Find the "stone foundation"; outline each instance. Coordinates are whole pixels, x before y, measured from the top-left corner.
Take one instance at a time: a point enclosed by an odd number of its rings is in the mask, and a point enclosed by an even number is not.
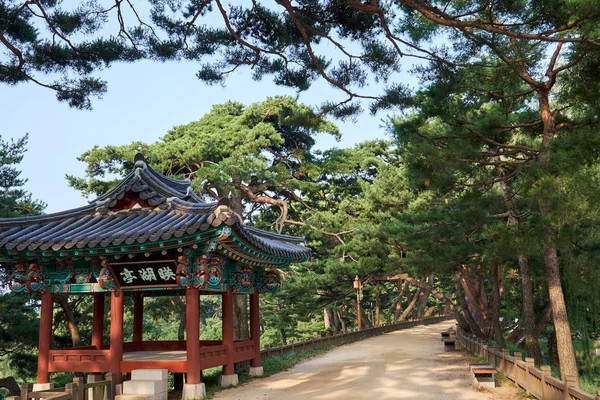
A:
[[[182,395],[182,400],[200,400],[206,397],[205,383],[199,383],[197,384],[184,384]]]
[[[231,386],[237,386],[238,384],[238,375],[236,374],[232,374],[230,375],[221,375],[219,378],[219,385],[221,388],[225,388]]]

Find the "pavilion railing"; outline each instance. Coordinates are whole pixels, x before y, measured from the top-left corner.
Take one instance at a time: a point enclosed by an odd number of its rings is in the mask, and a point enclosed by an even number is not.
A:
[[[33,391],[33,385],[28,383],[22,384],[20,396],[13,396],[7,397],[7,400],[24,400],[35,399],[58,400],[114,400],[116,392],[116,381],[113,373],[108,373],[104,375],[105,380],[99,380],[102,376],[98,374],[88,376],[88,383],[85,383],[83,377],[74,377],[72,383],[68,383],[63,387],[47,389],[45,390]]]
[[[82,371],[91,372],[102,372],[108,370],[109,360],[109,350],[98,350],[92,346],[82,347],[62,349],[52,350],[49,351],[49,359],[48,367],[50,372],[78,372]]]
[[[475,336],[469,334],[459,329],[457,333],[457,340],[464,349],[484,359],[498,370],[503,372],[506,376],[530,394],[540,400],[600,400],[600,389],[596,391],[596,395],[587,394],[578,388],[576,377],[567,375],[565,382],[551,376],[551,366],[541,366],[539,370],[534,364],[534,359],[527,357],[523,362],[522,353],[516,352],[511,356],[509,349],[503,349]]]
[[[418,320],[412,320],[396,323],[383,324],[377,327],[368,328],[360,330],[355,330],[344,333],[334,334],[315,337],[304,341],[296,342],[290,342],[289,344],[271,348],[267,346],[261,351],[261,360],[265,360],[271,357],[277,357],[307,350],[312,350],[322,348],[328,346],[336,346],[361,340],[389,332],[409,328],[420,325],[428,325],[451,319],[455,319],[453,315],[444,316],[428,317]],[[237,363],[237,369],[240,371],[246,370],[249,366],[249,361]]]

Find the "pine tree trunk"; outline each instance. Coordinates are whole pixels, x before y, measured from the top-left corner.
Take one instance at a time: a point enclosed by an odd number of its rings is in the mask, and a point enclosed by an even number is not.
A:
[[[561,378],[564,380],[567,375],[579,377],[573,344],[564,296],[560,279],[560,273],[558,263],[556,247],[551,244],[550,233],[546,231],[544,234],[544,243],[546,247],[544,257],[546,268],[546,277],[549,293],[549,298],[551,305],[556,337],[557,350],[561,373]]]
[[[331,329],[331,330],[333,334],[337,334],[339,330],[335,319],[333,310],[324,308],[324,319],[325,329]]]
[[[402,300],[404,293],[406,290],[408,286],[408,282],[401,281],[397,281],[395,282],[398,292],[398,296],[395,302],[394,318],[394,322],[397,322],[402,312]]]
[[[425,311],[426,306],[431,292],[431,289],[427,288],[421,292],[419,300],[419,304],[417,312],[417,319],[419,319],[423,318]],[[434,280],[434,275],[432,272],[428,278],[428,282],[431,288],[433,288]]]
[[[250,337],[249,332],[248,310],[247,295],[234,295],[234,299],[233,303],[234,309],[234,340],[249,340]],[[235,191],[231,194],[230,205],[231,210],[243,217],[243,210],[242,195],[240,191]],[[240,178],[234,177],[235,180]]]
[[[542,337],[541,336],[543,332],[549,324],[550,322],[550,318],[552,313],[552,309],[550,304],[548,304],[544,309],[541,317],[537,323],[535,327],[535,332],[536,338]]]
[[[401,322],[405,320],[414,307],[422,290],[420,289],[422,288],[416,288],[416,291],[411,301],[404,311],[403,312],[397,321],[397,322]]]
[[[553,240],[553,233],[551,227],[545,225],[543,232],[545,274],[548,286],[550,304],[551,304],[556,336],[557,350],[562,380],[569,376],[574,376],[579,382],[579,375],[575,355],[561,280],[556,247]],[[555,134],[555,116],[551,111],[548,90],[540,89],[537,92],[544,130],[544,136],[542,142],[543,150],[539,156],[539,162],[550,163],[550,146]],[[550,216],[546,209],[542,199],[538,203],[540,214],[543,219],[548,219]]]
[[[528,354],[528,356],[534,358],[537,365],[541,365],[543,361],[538,339],[539,335],[536,334],[535,325],[535,319],[533,299],[533,288],[528,261],[524,254],[520,253],[518,257],[519,262],[522,288],[523,312],[523,326],[525,337],[525,348]]]
[[[342,332],[345,333],[347,333],[347,328],[344,320],[339,309],[336,309],[335,312],[340,323]]]
[[[477,301],[473,293],[473,289],[469,284],[466,278],[466,274],[463,268],[459,273],[458,277],[464,293],[464,300],[471,315],[479,327],[480,331],[483,332],[488,330],[488,325],[486,317],[481,310],[480,306]]]
[[[459,283],[460,277],[460,273],[458,270],[455,275],[454,282],[455,283],[456,295],[459,301],[461,308],[461,313],[457,312],[457,316],[462,315],[463,322],[459,318],[459,325],[463,326],[464,328],[469,330],[475,335],[483,339],[484,334],[470,312],[468,307],[466,303],[465,297],[462,292],[461,284]]]
[[[78,347],[80,344],[80,337],[77,325],[73,311],[72,304],[68,302],[68,297],[65,295],[55,295],[55,300],[59,305],[63,311],[65,317],[72,341],[73,347]]]
[[[553,332],[548,338],[547,344],[548,350],[548,359],[550,364],[557,365],[560,363],[559,361],[556,336]]]
[[[525,335],[525,347],[527,352],[530,357],[534,358],[537,365],[541,365],[542,361],[542,356],[539,344],[538,337],[535,332],[535,320],[533,288],[528,260],[523,250],[518,250],[518,256],[519,268],[521,279],[522,303],[523,301],[522,317],[519,323]],[[508,184],[507,180],[502,180],[500,184],[504,203],[508,214],[508,225],[517,227],[520,223],[517,217],[517,212],[512,201],[512,197],[509,193]],[[505,176],[503,167],[499,164],[497,167],[501,177]],[[496,155],[495,160],[500,162],[500,157]],[[519,335],[519,341],[522,335]]]
[[[474,294],[479,308],[484,316],[487,321],[488,317],[487,314],[489,310],[489,303],[486,291],[485,290],[485,285],[482,277],[478,277],[475,282],[476,282],[474,286],[476,290]]]
[[[176,305],[179,309],[180,313],[180,318],[178,330],[178,340],[185,340],[186,322],[186,306],[179,295],[175,295],[171,297],[172,303]]]
[[[249,340],[250,336],[249,333],[248,316],[247,295],[234,295],[234,340]]]
[[[492,281],[491,306],[491,323],[494,334],[494,338],[497,344],[505,349],[506,345],[500,323],[501,300],[500,299],[500,271],[498,263],[494,262],[491,267],[491,274],[490,278]]]

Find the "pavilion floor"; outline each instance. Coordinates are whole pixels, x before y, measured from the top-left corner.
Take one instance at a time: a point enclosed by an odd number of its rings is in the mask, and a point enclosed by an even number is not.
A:
[[[174,341],[172,342],[158,342],[126,343],[120,366],[121,372],[127,373],[134,369],[153,368],[167,369],[171,372],[187,372],[188,354],[185,348],[185,341]],[[90,346],[84,347],[50,351],[50,372],[109,372],[110,347],[105,346],[101,351]],[[231,349],[219,341],[204,341],[199,348],[197,357],[199,364],[200,370],[226,365],[231,362],[238,362],[255,358],[254,341],[236,341]]]
[[[132,352],[124,353],[123,358],[123,362],[132,362],[155,361],[187,361],[187,351],[136,351]]]

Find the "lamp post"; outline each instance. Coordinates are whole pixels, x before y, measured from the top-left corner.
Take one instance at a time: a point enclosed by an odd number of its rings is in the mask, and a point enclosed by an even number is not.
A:
[[[377,279],[376,284],[376,301],[375,320],[375,326],[379,326],[380,324],[380,291],[379,282]]]
[[[356,275],[354,282],[354,289],[356,290],[357,310],[357,329],[361,331],[361,314],[360,297],[360,293],[362,285],[358,275]]]

